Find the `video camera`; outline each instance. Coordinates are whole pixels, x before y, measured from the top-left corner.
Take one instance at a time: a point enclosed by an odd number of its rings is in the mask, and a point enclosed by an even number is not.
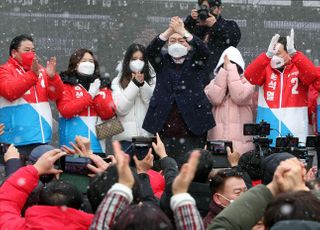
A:
[[[152,148],[152,142],[157,143],[157,140],[155,136],[151,137],[135,136],[137,137],[132,137],[132,142],[131,151],[131,155],[129,151],[129,153],[131,156],[136,155],[138,159],[138,160],[142,160],[147,154],[150,148]],[[157,155],[155,153],[154,155],[155,159]]]
[[[271,154],[270,144],[272,143],[272,139],[267,138],[268,135],[270,135],[270,124],[262,120],[260,123],[256,124],[257,123],[252,123],[244,124],[243,131],[243,135],[248,136],[256,136],[254,137],[253,138],[253,142],[255,145],[256,152],[260,155],[260,157],[266,156]]]
[[[208,141],[207,144],[207,150],[210,151],[213,156],[214,156],[213,159],[214,160],[213,165],[214,168],[228,168],[229,166],[229,162],[227,158],[227,152],[226,148],[229,147],[230,147],[232,153],[233,151],[232,141],[219,140],[215,140],[213,141]]]

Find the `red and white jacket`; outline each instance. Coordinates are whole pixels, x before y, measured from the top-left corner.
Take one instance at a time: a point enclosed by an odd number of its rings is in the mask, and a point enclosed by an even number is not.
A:
[[[40,143],[46,143],[51,141],[52,131],[52,118],[51,109],[48,100],[56,100],[62,96],[63,88],[63,84],[58,73],[51,79],[47,74],[45,69],[41,66],[39,77],[32,71],[25,71],[22,67],[14,58],[10,57],[7,63],[1,66],[0,67],[0,123],[4,123],[5,127],[5,133],[0,136],[0,142],[12,143],[17,146]]]
[[[100,123],[104,120],[112,118],[115,114],[115,107],[110,90],[106,87],[101,89],[98,95],[93,99],[86,89],[79,84],[74,85],[70,84],[64,84],[64,90],[62,98],[57,101],[57,107],[60,114],[59,125],[59,131],[60,145],[66,145],[70,146],[69,142],[74,140],[77,135],[86,137],[90,139],[92,152],[101,153],[105,152],[105,140],[98,140],[96,136],[95,125]]]
[[[319,86],[319,76],[316,68],[310,60],[302,53],[298,51],[292,58],[290,63],[286,65],[284,70],[282,73],[275,69],[271,68],[270,61],[271,60],[264,52],[259,56],[247,67],[244,75],[250,83],[261,86],[259,92],[257,122],[263,120],[269,122],[272,130],[269,137],[273,139],[273,146],[275,143],[275,139],[280,133],[282,137],[290,133],[295,136],[299,137],[300,142],[305,142],[308,131],[308,88],[312,83],[317,89]]]

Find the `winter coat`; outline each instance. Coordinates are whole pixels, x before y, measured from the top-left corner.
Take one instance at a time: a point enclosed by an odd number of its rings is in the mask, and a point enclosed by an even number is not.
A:
[[[226,20],[222,17],[218,15],[217,22],[211,27],[201,26],[197,25],[198,21],[193,19],[191,16],[188,16],[184,23],[187,30],[191,33],[195,35],[206,42],[209,49],[210,53],[209,59],[206,65],[206,71],[208,75],[212,74],[218,63],[220,57],[224,50],[231,46],[236,47],[240,41],[241,37],[241,32],[239,27],[235,21],[231,20]]]
[[[0,136],[0,142],[12,143],[16,146],[51,142],[52,134],[52,118],[51,109],[49,104],[49,100],[56,100],[62,96],[63,88],[63,84],[58,74],[57,74],[51,79],[47,74],[45,69],[41,66],[39,77],[33,72],[29,71],[26,72],[14,58],[10,57],[7,63],[1,66],[0,67],[0,123],[4,123],[5,127],[5,133]]]
[[[36,187],[38,185],[39,177],[37,170],[32,166],[28,166],[21,168],[6,180],[0,189],[0,229],[12,229],[16,230],[29,229],[47,229],[53,230],[55,229],[59,230],[64,229],[73,230],[88,229],[93,219],[93,215],[71,208],[54,206],[45,206],[35,205],[27,209],[25,213],[25,217],[21,217],[21,210],[29,195]]]
[[[224,208],[221,206],[220,206],[213,201],[212,201],[209,206],[209,211],[203,220],[204,226],[206,229],[207,227],[214,219]]]
[[[172,218],[173,214],[170,208],[170,199],[172,196],[172,184],[175,178],[178,174],[178,168],[175,160],[170,157],[166,157],[161,159],[160,164],[161,162],[161,168],[164,172],[165,179],[166,185],[165,190],[161,197],[160,204],[161,209],[167,214],[169,218]],[[209,206],[211,199],[211,193],[210,188],[208,183],[191,182],[191,183],[188,189],[188,193],[195,199],[197,209],[198,209],[201,216],[205,217],[209,210]]]
[[[97,211],[90,229],[102,229],[106,230],[111,229],[116,225],[117,221],[121,221],[121,215],[129,206],[133,199],[132,190],[120,183],[115,183],[107,193]],[[195,206],[195,202],[193,198],[187,193],[182,193],[172,196],[171,201],[171,207],[174,212],[174,217],[175,229],[180,230],[192,229],[197,230],[204,230],[203,224],[201,218],[197,209]],[[167,221],[165,215],[160,211],[162,210],[157,210],[158,206],[153,207],[151,206],[155,204],[150,204],[152,209],[156,209],[157,213],[158,225],[156,226],[150,226],[150,221],[146,220],[144,227],[139,229],[148,229],[149,227],[168,229],[172,229],[172,226],[168,226]],[[128,211],[128,216],[125,221],[132,223],[135,215],[130,215]],[[139,223],[140,226],[143,226],[143,223]],[[135,224],[137,228],[138,223]],[[145,216],[149,215],[144,213]]]
[[[243,194],[231,204],[227,207],[223,209],[223,211],[219,213],[207,228],[207,230],[230,229],[235,230],[252,229],[255,224],[263,217],[265,209],[269,203],[273,200],[273,196],[270,190],[264,185],[259,185],[252,188]],[[320,200],[320,192],[313,189],[312,193]]]
[[[181,115],[188,128],[193,134],[198,135],[204,134],[215,125],[211,111],[211,105],[203,91],[204,87],[202,80],[204,76],[203,71],[204,64],[209,55],[209,51],[203,42],[195,36],[189,43],[193,48],[189,51],[182,64],[176,64],[168,53],[163,54],[161,51],[166,42],[161,39],[158,35],[150,44],[147,48],[148,59],[154,68],[157,76],[156,86],[152,96],[148,110],[142,127],[146,130],[153,134],[160,131],[163,127],[175,102]]]
[[[139,88],[132,80],[125,89],[122,88],[119,81],[121,76],[121,72],[119,74],[112,82],[112,95],[117,108],[117,115],[122,124],[124,128],[124,132],[114,136],[113,139],[116,140],[123,141],[123,140],[131,142],[133,136],[151,136],[151,134],[141,127],[143,123],[145,117],[154,88],[156,80],[155,78],[152,78],[150,85],[146,82]]]
[[[271,60],[264,52],[259,56],[247,67],[244,75],[250,83],[260,86],[259,89],[258,108],[257,117],[257,123],[263,120],[269,123],[271,129],[269,138],[273,139],[272,147],[274,146],[276,137],[280,134],[283,136],[290,134],[294,136],[299,137],[299,141],[305,142],[308,131],[308,86],[312,84],[318,84],[319,76],[316,68],[308,58],[302,53],[298,51],[292,58],[290,63],[286,65],[282,73],[275,69],[271,68],[270,61]]]
[[[110,90],[106,87],[100,89],[99,93],[93,99],[86,89],[82,85],[77,83],[76,76],[72,75],[68,76],[62,75],[64,83],[64,88],[63,97],[57,100],[57,106],[59,113],[59,144],[70,146],[69,142],[74,140],[77,135],[89,138],[91,143],[91,150],[96,153],[101,153],[105,152],[105,140],[99,140],[96,135],[95,126],[105,120],[112,118],[115,113],[115,107]]]
[[[243,136],[243,125],[246,123],[253,123],[253,114],[251,109],[252,105],[252,97],[256,86],[250,84],[245,78],[239,75],[236,64],[229,64],[225,70],[222,66],[215,77],[205,89],[206,94],[213,106],[212,113],[214,114],[214,118],[216,122],[216,126],[212,129],[208,131],[208,140],[229,140],[233,142],[233,149],[237,150],[240,154],[247,152],[254,149],[254,145],[252,141],[252,136]],[[218,67],[223,64],[224,56],[228,55],[229,59],[239,65],[243,64],[242,68],[244,68],[244,62],[240,54],[240,52],[233,47],[229,47],[221,56]]]

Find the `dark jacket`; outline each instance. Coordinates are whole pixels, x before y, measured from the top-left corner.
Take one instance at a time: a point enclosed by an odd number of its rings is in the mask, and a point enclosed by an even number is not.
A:
[[[175,102],[189,130],[196,135],[200,135],[206,133],[209,129],[213,128],[215,124],[211,110],[211,105],[204,92],[203,76],[204,78],[203,68],[209,55],[209,51],[203,42],[195,36],[189,43],[193,48],[188,53],[182,65],[176,64],[168,53],[163,54],[160,49],[165,45],[166,41],[161,40],[158,35],[150,44],[147,48],[148,59],[156,71],[157,79],[156,84],[143,125],[143,128],[153,134],[160,131],[163,127],[166,121],[174,103]]]
[[[170,219],[173,219],[173,214],[170,208],[170,199],[172,196],[172,184],[174,179],[178,174],[178,168],[176,163],[173,158],[168,157],[164,157],[166,158],[161,159],[161,167],[164,172],[166,184],[166,187],[164,192],[162,195],[160,202],[160,206],[164,212],[168,215]],[[210,188],[208,183],[204,183],[192,182],[189,187],[188,192],[191,196],[195,199],[197,208],[199,211],[202,217],[205,217],[209,210],[209,206],[211,199],[211,193]]]
[[[212,221],[223,209],[223,208],[224,207],[220,206],[213,201],[210,203],[209,210],[209,211],[203,220],[204,226],[206,229],[207,227]]]
[[[230,20],[226,20],[219,15],[217,21],[211,28],[204,26],[197,26],[197,20],[195,20],[190,16],[188,16],[184,23],[187,30],[191,33],[197,36],[203,40],[207,40],[207,44],[210,51],[209,59],[206,66],[206,70],[208,74],[212,74],[218,62],[220,57],[224,50],[230,46],[236,47],[240,41],[241,36],[241,32],[239,27],[235,21]],[[207,34],[208,38],[206,39]]]

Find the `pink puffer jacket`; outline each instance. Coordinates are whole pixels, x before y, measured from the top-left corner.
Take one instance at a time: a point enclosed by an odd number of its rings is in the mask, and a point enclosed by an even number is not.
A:
[[[252,97],[256,86],[250,84],[246,79],[238,74],[237,67],[235,64],[228,64],[227,69],[226,70],[221,67],[215,78],[205,87],[205,92],[213,107],[212,113],[213,112],[216,125],[214,128],[208,131],[208,140],[231,140],[233,143],[233,149],[237,151],[242,154],[255,148],[252,142],[252,136],[243,136],[243,123],[253,123],[252,102]]]

